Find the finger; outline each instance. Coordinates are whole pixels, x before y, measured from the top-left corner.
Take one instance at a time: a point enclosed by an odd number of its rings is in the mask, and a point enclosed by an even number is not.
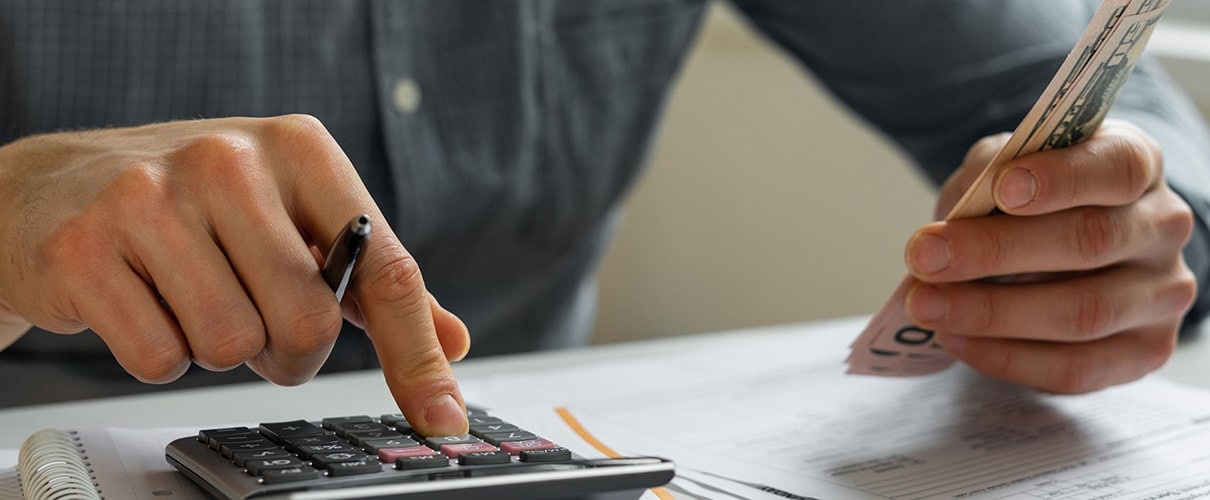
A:
[[[976,370],[993,377],[1010,381],[1050,392],[1069,394],[1088,392],[1135,380],[1159,368],[1172,355],[1176,337],[1174,328],[1150,328],[1136,330],[1088,343],[1068,344],[1022,340],[971,338],[941,334],[940,341],[953,355]]]
[[[1191,302],[1195,287],[1187,271],[1180,267],[1157,277],[1154,270],[1137,267],[1119,267],[1081,276],[1053,281],[1009,284],[970,282],[939,285],[919,282],[909,289],[905,299],[905,307],[910,317],[922,328],[967,336],[1041,340],[1064,342],[1086,342],[1103,338],[1117,332],[1152,324],[1159,319],[1175,322]]]
[[[171,310],[184,333],[194,360],[199,366],[216,371],[228,370],[240,365],[261,351],[264,345],[264,327],[257,311],[232,269],[223,251],[217,247],[208,231],[192,228],[172,217],[164,217],[164,223],[152,223],[153,231],[135,231],[127,237],[134,254],[128,257],[135,266],[145,272]],[[152,219],[160,215],[147,214]]]
[[[1145,192],[1157,186],[1162,179],[1162,157],[1158,145],[1139,129],[1122,122],[1106,123],[1088,140],[1070,147],[1043,151],[1018,158],[1004,165],[997,174],[993,188],[997,206],[1004,212],[1016,215],[1030,215],[1053,212],[1077,206],[1117,206],[1135,201]]]
[[[1086,207],[1030,217],[983,217],[931,223],[914,233],[905,249],[905,262],[914,276],[928,282],[952,282],[1023,273],[1082,270],[1089,270],[1130,260],[1150,261],[1160,257],[1167,260],[1185,243],[1191,223],[1187,207],[1165,203],[1141,203],[1123,207]]]
[[[319,123],[311,118],[296,116],[262,122],[264,136],[273,143],[291,145],[281,163],[298,165],[283,192],[292,213],[325,252],[351,218],[360,213],[369,213],[374,230],[365,244],[350,288],[364,319],[367,333],[375,347],[389,387],[400,409],[421,434],[434,435],[464,434],[467,429],[465,406],[439,338],[419,266],[395,236],[357,176],[347,158]]]
[[[364,252],[363,266],[355,272],[353,293],[366,321],[366,331],[374,345],[388,383],[399,407],[422,435],[452,435],[465,433],[467,429],[465,406],[441,342],[420,271],[416,262],[392,236],[384,231],[372,237]]]
[[[1011,136],[1011,133],[1005,132],[982,138],[969,149],[960,166],[945,182],[940,189],[936,206],[935,219],[941,219],[948,213],[980,175]]]
[[[126,371],[139,380],[148,383],[166,383],[175,380],[186,372],[190,364],[190,350],[184,335],[168,311],[161,306],[158,294],[124,263],[120,267],[116,266],[102,277],[88,278],[73,295],[73,305],[82,320],[103,339],[115,358]],[[122,300],[91,300],[91,298],[121,297]]]
[[[250,368],[267,380],[284,385],[297,385],[313,378],[328,356],[341,328],[341,311],[332,291],[322,279],[316,259],[283,205],[275,182],[267,177],[265,167],[234,154],[223,154],[229,147],[218,143],[205,154],[193,155],[195,170],[205,171],[212,179],[206,183],[207,191],[198,195],[207,201],[207,218],[230,263],[255,307],[252,312],[259,315],[266,339],[263,346],[248,363]]]

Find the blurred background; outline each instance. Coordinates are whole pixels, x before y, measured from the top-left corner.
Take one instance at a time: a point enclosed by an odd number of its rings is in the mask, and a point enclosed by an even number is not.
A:
[[[594,341],[600,343],[873,313],[886,299],[905,272],[902,256],[903,245],[913,230],[931,220],[934,190],[900,153],[828,97],[795,63],[753,32],[725,3],[715,2],[673,92],[648,172],[629,198],[624,223],[599,272],[601,296]],[[1174,0],[1148,47],[1193,96],[1205,114],[1210,114],[1210,1]]]

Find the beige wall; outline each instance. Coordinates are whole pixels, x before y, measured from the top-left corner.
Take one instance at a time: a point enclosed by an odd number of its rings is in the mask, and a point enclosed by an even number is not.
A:
[[[902,244],[913,229],[931,219],[932,191],[895,151],[823,96],[807,76],[723,9],[715,8],[675,89],[649,172],[628,201],[626,221],[600,272],[601,296],[596,341],[604,342],[868,313],[879,307],[903,273]]]

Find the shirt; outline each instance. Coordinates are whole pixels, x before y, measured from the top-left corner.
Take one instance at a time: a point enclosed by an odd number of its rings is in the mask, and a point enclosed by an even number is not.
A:
[[[595,296],[592,272],[612,231],[620,202],[642,169],[664,101],[700,25],[706,0],[499,0],[491,2],[437,0],[333,2],[322,0],[217,0],[209,2],[0,0],[0,142],[49,131],[135,125],[166,120],[307,113],[318,117],[345,150],[405,246],[417,257],[432,293],[467,322],[473,337],[472,356],[581,345],[589,339]],[[914,2],[734,0],[742,15],[859,115],[901,147],[937,183],[945,179],[978,137],[1014,128],[1049,81],[1096,8],[1095,2],[936,0]],[[65,336],[32,331],[0,355],[0,407],[255,379],[248,369],[213,374],[195,367],[175,384],[148,387],[125,374],[93,333]],[[1197,231],[1185,254],[1204,288],[1207,275],[1210,154],[1205,126],[1191,106],[1151,62],[1143,62],[1122,93],[1114,113],[1144,126],[1164,146],[1169,180],[1198,213]],[[377,361],[364,335],[349,328],[323,371],[374,367]],[[1202,293],[1189,324],[1208,308]]]

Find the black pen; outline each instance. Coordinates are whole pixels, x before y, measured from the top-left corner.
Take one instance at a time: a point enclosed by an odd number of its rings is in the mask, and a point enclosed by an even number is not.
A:
[[[342,300],[349,283],[356,262],[364,242],[369,236],[371,229],[370,219],[365,213],[354,218],[340,233],[333,244],[326,257],[321,271],[325,280],[335,293],[338,302]]]

